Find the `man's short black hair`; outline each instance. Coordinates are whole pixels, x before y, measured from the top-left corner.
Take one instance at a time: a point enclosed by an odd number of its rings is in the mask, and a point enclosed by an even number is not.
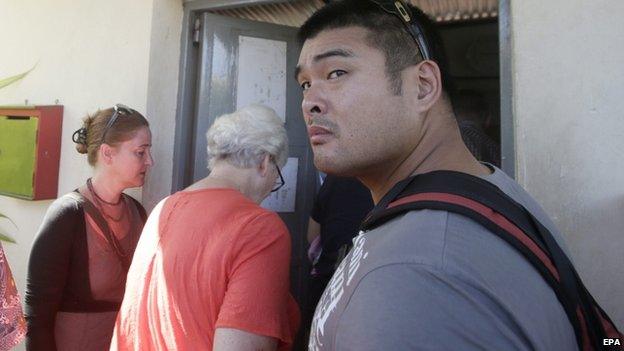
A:
[[[384,52],[386,59],[386,69],[394,94],[401,94],[402,90],[401,72],[406,68],[423,61],[417,45],[399,18],[382,10],[379,6],[368,0],[341,0],[339,1],[332,1],[314,13],[301,27],[298,32],[298,40],[301,45],[307,40],[313,38],[322,31],[352,26],[359,26],[371,31],[366,40],[369,45]],[[443,89],[447,92],[452,91],[452,86],[448,71],[446,59],[441,39],[435,23],[418,8],[408,5],[415,19],[422,28],[431,55],[431,59],[437,63],[441,72]]]

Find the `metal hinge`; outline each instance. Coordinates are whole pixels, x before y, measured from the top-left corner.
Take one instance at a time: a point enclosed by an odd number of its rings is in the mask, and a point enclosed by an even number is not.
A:
[[[201,24],[201,20],[200,18],[196,18],[194,22],[192,36],[192,42],[195,44],[199,44],[200,42],[200,34]]]

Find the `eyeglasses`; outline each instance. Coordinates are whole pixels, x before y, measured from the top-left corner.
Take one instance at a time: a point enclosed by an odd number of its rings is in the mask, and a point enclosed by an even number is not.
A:
[[[275,165],[277,172],[279,176],[279,181],[276,180],[276,185],[271,191],[271,192],[275,192],[282,188],[285,184],[285,181],[282,174],[280,169],[276,162]]]
[[[406,27],[406,28],[415,41],[424,60],[431,60],[431,55],[422,28],[413,16],[409,7],[404,4],[402,0],[369,0],[378,6],[383,10],[388,13],[399,17]]]
[[[102,145],[104,143],[106,134],[121,114],[122,115],[130,115],[134,113],[134,110],[125,105],[121,104],[117,104],[113,106],[113,108],[114,112],[107,124],[102,135],[101,141]]]

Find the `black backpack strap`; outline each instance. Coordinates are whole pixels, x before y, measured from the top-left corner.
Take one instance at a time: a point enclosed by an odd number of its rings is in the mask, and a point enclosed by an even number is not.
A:
[[[601,349],[603,338],[620,336],[609,318],[596,303],[583,284],[573,266],[550,232],[526,209],[491,183],[483,179],[462,173],[449,171],[436,171],[411,177],[397,184],[379,203],[371,212],[362,225],[362,230],[370,230],[407,211],[426,209],[442,210],[461,214],[479,223],[517,249],[538,271],[555,292],[567,315],[576,333],[578,346],[582,350]]]
[[[361,230],[369,230],[372,225],[377,226],[392,218],[392,214],[405,212],[406,204],[413,201],[405,197],[426,193],[451,194],[470,199],[491,208],[496,208],[499,213],[516,214],[511,220],[514,224],[530,234],[532,240],[542,251],[546,251],[546,246],[543,240],[532,233],[532,224],[525,219],[524,211],[518,211],[518,207],[522,207],[493,184],[480,178],[463,173],[448,171],[435,171],[408,178],[399,183],[388,192],[369,214],[363,223]],[[395,203],[401,199],[404,203]],[[393,206],[388,206],[393,202]]]

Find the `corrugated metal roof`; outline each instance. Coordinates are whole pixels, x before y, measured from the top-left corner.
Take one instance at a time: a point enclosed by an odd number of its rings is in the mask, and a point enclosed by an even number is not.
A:
[[[210,12],[230,17],[241,18],[290,26],[299,27],[311,14],[324,5],[323,0],[295,0],[293,1],[271,4],[256,5],[220,10],[214,10]],[[493,18],[498,17],[498,0],[410,0],[411,3],[417,6],[437,21],[446,23],[450,22],[465,21]]]
[[[421,9],[430,16],[440,22],[448,22],[474,20],[492,18],[498,17],[498,0],[410,0],[410,2]]]

